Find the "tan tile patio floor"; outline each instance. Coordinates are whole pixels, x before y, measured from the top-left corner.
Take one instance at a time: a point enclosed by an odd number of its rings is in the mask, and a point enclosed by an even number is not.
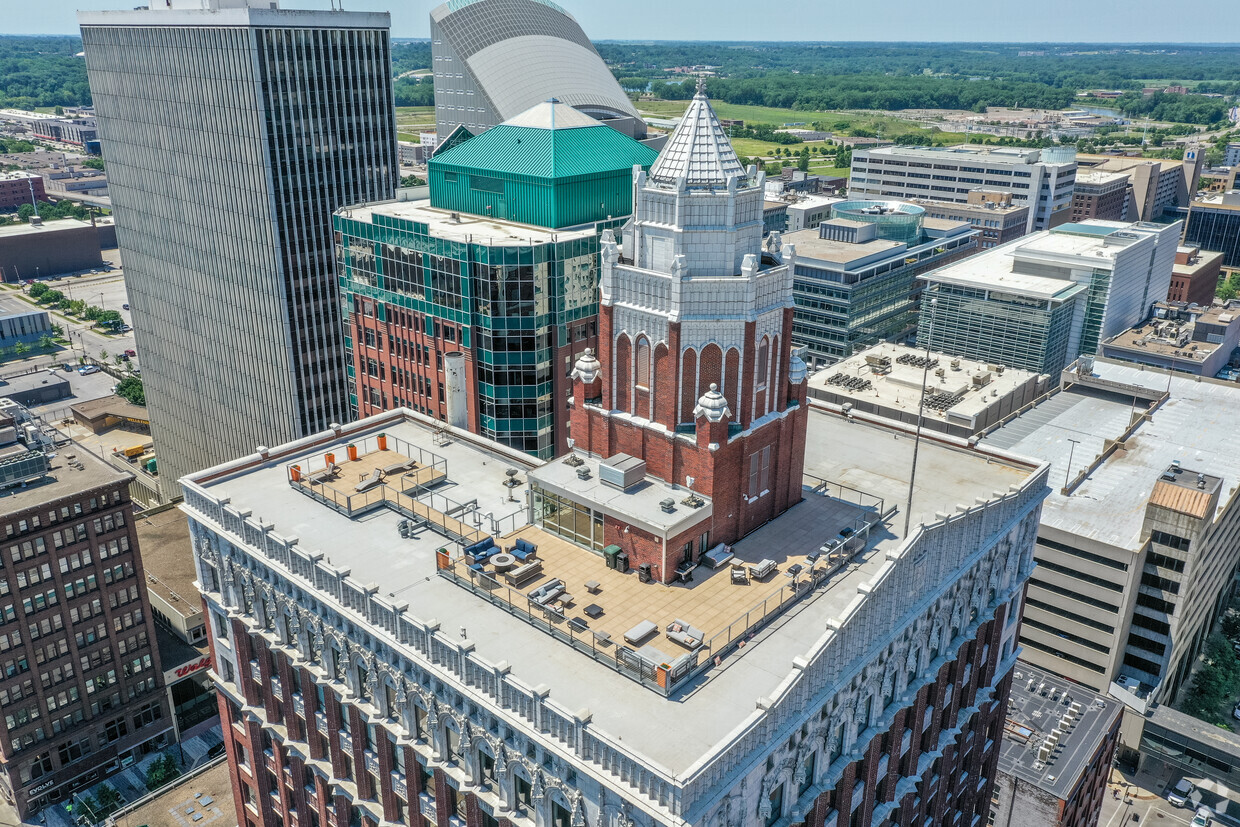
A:
[[[404,493],[415,486],[428,487],[446,479],[445,472],[433,466],[421,465],[393,450],[380,451],[375,450],[352,461],[336,457],[338,470],[334,477],[321,481],[315,479],[317,473],[325,469],[303,470],[300,481],[296,484],[305,489],[316,490],[319,494],[342,504],[349,503],[354,509],[381,499],[397,503],[411,512],[427,518],[433,524],[447,527],[470,542],[482,539],[486,536],[485,532],[442,513]],[[377,470],[382,471],[408,464],[408,470],[383,473],[383,484],[362,492],[357,492],[357,485],[369,477]]]
[[[500,574],[500,588],[491,590],[494,596],[544,617],[543,611],[529,603],[526,594],[555,578],[563,580],[574,601],[564,609],[565,620],[578,617],[588,624],[589,633],[608,632],[613,643],[635,647],[651,645],[671,659],[691,651],[666,636],[667,626],[678,619],[703,631],[705,644],[699,652],[704,659],[721,650],[793,594],[792,580],[786,573],[790,566],[799,562],[808,570],[806,556],[832,537],[857,513],[856,507],[813,494],[793,510],[733,546],[737,563],[755,563],[768,558],[777,561],[777,571],[762,580],[750,578],[748,584],[732,584],[729,564],[715,570],[704,564],[694,569],[692,583],[641,583],[634,568],[625,574],[608,568],[603,556],[530,525],[497,540],[507,550],[518,536],[536,544],[544,568],[539,577],[518,588],[510,588]],[[625,644],[624,633],[645,619],[657,623],[658,631],[634,644]],[[583,610],[592,603],[602,607],[603,615],[591,620]],[[455,570],[461,577],[469,577],[467,565],[462,561],[455,563]],[[585,587],[587,581],[597,581],[601,587],[598,594],[590,594]],[[798,578],[803,593],[806,589],[807,573],[803,570]],[[777,534],[767,531],[786,520]],[[710,642],[731,627],[729,634]],[[494,575],[493,567],[487,565],[487,573]]]

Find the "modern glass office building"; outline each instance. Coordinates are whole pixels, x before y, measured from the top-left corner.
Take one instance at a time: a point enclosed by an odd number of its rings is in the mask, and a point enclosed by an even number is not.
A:
[[[1230,268],[1240,268],[1240,191],[1231,191],[1203,200],[1193,202],[1187,210],[1180,210],[1186,216],[1184,244],[1224,253],[1223,266]]]
[[[125,11],[83,12],[79,17],[140,356],[151,424],[166,496],[177,495],[176,478],[264,444],[300,437],[348,417],[339,302],[336,292],[331,214],[344,204],[393,198],[398,175],[387,14],[279,9],[267,0],[199,0]]]
[[[978,231],[963,222],[930,220],[927,224],[922,207],[901,202],[849,201],[832,206],[831,218],[814,229],[785,234],[781,241],[795,245],[797,253],[794,270],[794,342],[807,346],[815,362],[830,364],[881,341],[895,341],[911,336],[917,325],[918,274],[976,252]]]
[[[1132,224],[1092,220],[1034,234],[921,276],[925,283],[918,326],[918,344],[937,352],[1054,375],[1079,355],[1095,354],[1101,342],[1147,318],[1152,305],[1167,294],[1181,225]]]
[[[499,126],[438,153],[429,165],[430,199],[345,208],[335,216],[352,415],[364,417],[401,405],[548,460],[564,450],[567,441],[566,377],[574,359],[597,342],[600,231],[621,226],[631,211],[633,166],[648,168],[657,155],[653,150],[568,106],[547,101]],[[452,353],[464,355],[460,374],[444,360]],[[455,389],[466,399],[463,411],[449,403]]]

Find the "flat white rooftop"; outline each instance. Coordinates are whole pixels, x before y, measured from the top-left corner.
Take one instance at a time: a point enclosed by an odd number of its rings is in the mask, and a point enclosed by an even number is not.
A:
[[[486,530],[493,518],[504,528],[524,521],[524,503],[509,503],[505,470],[516,467],[523,474],[539,462],[462,432],[450,431],[446,440],[435,436],[441,424],[404,409],[351,425],[338,437],[330,432],[277,449],[279,460],[253,456],[187,477],[185,483],[273,525],[275,534],[296,538],[302,551],[318,550],[360,584],[378,584],[382,597],[409,604],[411,614],[449,629],[466,628],[476,656],[494,664],[507,663],[513,676],[529,686],[546,686],[551,698],[568,710],[590,710],[593,726],[621,737],[625,745],[667,772],[683,774],[699,759],[726,744],[730,734],[796,671],[794,659],[811,655],[832,620],[840,617],[858,597],[858,588],[883,568],[887,552],[901,546],[903,520],[897,517],[872,536],[871,545],[816,592],[802,599],[717,666],[695,680],[686,692],[665,698],[436,573],[435,551],[446,544],[443,536],[423,527],[409,540],[400,535],[401,514],[382,508],[352,518],[305,494],[289,483],[288,466],[299,463],[306,472],[323,468],[325,451],[344,458],[348,442],[372,451],[382,431],[405,457],[420,450],[445,461],[448,481],[433,492],[460,504],[477,498],[477,524]],[[811,408],[805,472],[902,505],[906,498],[913,447],[912,437]],[[1039,472],[1038,464],[922,440],[911,524],[935,521],[935,514],[1009,492],[1010,486],[1024,484]],[[821,512],[803,502],[737,544],[738,555],[779,560],[825,542],[818,519]],[[354,486],[345,463],[336,487]],[[474,524],[474,511],[458,514],[463,523]],[[649,589],[668,590],[685,587],[648,584]],[[674,618],[654,617],[661,626]]]
[[[1052,493],[1043,503],[1042,524],[1119,548],[1138,548],[1146,504],[1161,473],[1178,459],[1185,468],[1223,479],[1224,492],[1219,501],[1222,508],[1240,483],[1240,388],[1233,383],[1172,375],[1160,370],[1096,358],[1093,374],[1100,379],[1145,389],[1148,396],[1157,396],[1170,389],[1170,399],[1155,408],[1149,420],[1138,426],[1123,450],[1116,451],[1067,496],[1060,491],[1071,455],[1074,477],[1105,451],[1107,441],[1118,439],[1128,427],[1135,399],[1119,390],[1105,394],[1089,387],[1059,393],[984,438],[982,444],[1051,462]]]
[[[556,230],[499,219],[440,209],[432,206],[428,199],[409,201],[391,201],[373,204],[344,207],[336,213],[344,217],[365,222],[373,222],[375,216],[383,216],[427,225],[428,233],[435,237],[454,241],[512,245],[517,244],[542,244],[588,237],[597,233],[594,226]]]
[[[872,156],[877,155],[926,158],[943,162],[966,161],[973,159],[989,163],[1007,165],[1027,165],[1038,163],[1042,150],[1010,147],[989,147],[973,145],[958,145],[950,147],[921,147],[889,146],[865,151]],[[1048,165],[1070,165],[1076,161],[1052,163]]]
[[[926,282],[938,282],[983,289],[999,290],[1031,298],[1062,301],[1080,290],[1083,286],[1068,279],[1020,272],[1028,264],[1089,270],[1114,268],[1116,254],[1141,238],[1138,234],[1130,232],[1136,225],[1120,222],[1089,220],[1030,235],[972,256],[921,276]]]
[[[970,417],[976,416],[1037,376],[1032,372],[1004,366],[1002,372],[993,364],[935,353],[930,358],[937,361],[927,372],[923,366],[926,350],[888,343],[882,343],[850,357],[814,374],[808,381],[811,389],[818,388],[842,394],[854,393],[870,403],[914,414],[918,411],[924,375],[927,394],[937,392],[959,396],[954,404],[939,410],[926,408],[925,416],[944,418],[948,411]],[[850,391],[844,386],[831,383],[831,378],[838,375],[869,381],[870,385],[864,390]],[[890,367],[881,372],[873,371],[874,359],[889,359]],[[936,375],[941,368],[943,376]]]

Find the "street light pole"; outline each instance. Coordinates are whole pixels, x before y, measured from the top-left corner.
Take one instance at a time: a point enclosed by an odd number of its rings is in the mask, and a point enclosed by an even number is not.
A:
[[[1071,444],[1070,450],[1070,454],[1067,466],[1065,470],[1065,475],[1064,492],[1066,495],[1069,484],[1070,474],[1074,455],[1075,445],[1080,444],[1080,440],[1068,438],[1068,440]]]
[[[924,407],[930,362],[932,330],[934,318],[934,310],[937,304],[937,298],[931,298],[929,305],[931,313],[928,321],[923,368],[923,374],[919,399],[918,414],[911,471],[905,513],[904,530],[903,534],[904,538],[908,537],[911,520],[911,512],[920,442],[924,420]]]

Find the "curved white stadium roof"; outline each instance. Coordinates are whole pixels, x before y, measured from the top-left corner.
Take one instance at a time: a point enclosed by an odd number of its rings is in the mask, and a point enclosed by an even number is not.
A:
[[[541,0],[454,0],[438,7],[430,14],[442,38],[451,44],[502,122],[554,97],[566,104],[593,113],[639,118],[635,109],[575,19],[560,7]]]

